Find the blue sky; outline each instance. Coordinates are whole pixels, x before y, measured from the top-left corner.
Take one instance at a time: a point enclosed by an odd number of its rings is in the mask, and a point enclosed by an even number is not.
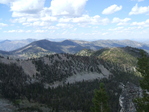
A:
[[[37,39],[42,39],[46,38],[51,39],[59,39],[63,38],[68,39],[89,40],[110,39],[128,39],[142,41],[149,40],[149,0],[0,0],[0,40],[4,40],[6,39],[13,40],[17,40],[30,38]]]

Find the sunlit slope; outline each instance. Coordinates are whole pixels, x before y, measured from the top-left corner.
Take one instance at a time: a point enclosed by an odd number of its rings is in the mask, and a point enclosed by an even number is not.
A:
[[[136,66],[137,62],[137,59],[140,55],[140,49],[129,47],[115,47],[113,48],[105,48],[97,51],[87,50],[86,49],[81,51],[76,54],[76,55],[85,56],[90,56],[102,59],[108,62],[111,62],[117,64],[128,66]]]

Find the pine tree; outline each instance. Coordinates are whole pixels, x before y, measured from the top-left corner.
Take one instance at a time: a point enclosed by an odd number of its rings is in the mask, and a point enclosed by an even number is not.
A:
[[[104,84],[102,83],[100,83],[100,89],[99,90],[95,90],[94,93],[93,103],[93,107],[91,109],[92,112],[109,112],[108,98],[107,94],[105,90]]]
[[[141,74],[142,76],[142,80],[140,81],[140,85],[143,91],[142,97],[140,98],[138,98],[134,101],[137,103],[137,107],[135,108],[137,108],[137,112],[149,112],[149,57],[148,57],[146,52],[142,51],[141,52],[141,56],[142,54],[141,58],[138,59],[138,70]]]

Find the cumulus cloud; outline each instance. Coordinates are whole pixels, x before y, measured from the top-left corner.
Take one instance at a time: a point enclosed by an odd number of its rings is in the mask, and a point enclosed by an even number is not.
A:
[[[116,12],[121,10],[122,8],[122,6],[118,6],[114,4],[114,5],[109,6],[109,7],[104,9],[102,12],[102,14],[106,14],[106,15],[115,13]]]
[[[57,18],[56,17],[48,16],[49,15],[46,16],[41,18],[42,21],[51,22],[57,21]]]
[[[97,15],[93,17],[91,17],[90,16],[91,24],[96,24],[94,25],[99,24],[105,25],[109,23],[109,19],[107,18],[102,18],[98,15]]]
[[[81,16],[84,10],[84,8],[86,4],[86,2],[89,0],[78,0],[80,1],[76,0],[52,0],[51,2],[51,6],[50,8],[52,12],[52,15],[57,16]]]
[[[113,29],[109,29],[109,31],[119,31],[123,29],[125,27],[117,27]]]
[[[19,29],[17,30],[13,30],[3,31],[6,33],[22,33],[26,31]]]
[[[17,0],[19,1],[12,2],[11,5],[11,11],[15,12],[30,13],[36,13],[42,10],[44,6],[45,0]]]
[[[12,30],[4,31],[4,33],[29,33],[33,31],[31,30],[25,30],[20,29],[16,30]]]
[[[91,19],[88,15],[83,15],[83,16],[75,18],[72,18],[72,22],[77,23],[86,23],[90,22],[90,18]]]
[[[131,18],[126,18],[122,19],[115,17],[114,19],[113,17],[112,23],[119,23],[116,25],[127,25],[127,22],[131,20]]]
[[[22,24],[22,25],[29,26],[38,26],[42,27],[49,26],[51,24],[48,22],[40,21],[36,21],[34,22],[27,22]]]
[[[149,6],[148,6],[144,7],[146,6],[142,7],[143,6],[140,7],[139,8],[137,3],[131,10],[129,13],[129,15],[135,15],[140,14],[149,13]]]
[[[48,31],[46,30],[36,30],[33,32],[38,33],[43,33]]]
[[[102,25],[105,25],[109,23],[109,19],[107,18],[102,18],[98,15],[96,15],[92,17],[91,17],[88,15],[82,15],[81,17],[69,18],[61,18],[60,17],[59,22],[63,22],[66,23],[64,22],[75,23],[82,23],[80,24],[84,23],[82,24],[87,24],[100,25],[98,24]]]
[[[132,22],[132,24],[130,25],[134,26],[138,26],[149,27],[149,19],[145,20],[147,21],[137,22]]]
[[[74,25],[70,24],[58,23],[56,26],[64,28],[73,28],[73,26]]]
[[[71,22],[72,18],[68,18],[64,17],[65,18],[61,18],[60,17],[59,22]]]
[[[0,23],[0,26],[4,27],[9,25],[2,23]]]

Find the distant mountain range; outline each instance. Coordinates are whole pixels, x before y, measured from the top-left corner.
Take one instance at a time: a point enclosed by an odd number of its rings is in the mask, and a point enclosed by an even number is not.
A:
[[[29,39],[25,41],[11,41],[7,40],[2,42],[0,42],[0,46],[4,45],[2,50],[4,51],[0,51],[0,54],[5,55],[9,55],[9,56],[25,58],[40,57],[46,55],[58,53],[67,53],[74,54],[84,49],[90,49],[95,51],[104,48],[122,47],[131,46],[129,47],[139,48],[144,50],[149,51],[149,44],[141,43],[135,41],[127,40],[101,40],[89,42],[90,41],[72,40],[66,40],[59,42],[55,42],[47,40],[46,39],[42,40],[35,41],[31,39]],[[27,45],[23,47],[21,47],[15,50],[11,51],[8,50],[10,48],[8,47],[16,48],[20,46],[21,44],[21,46],[25,45],[26,43]],[[7,48],[7,50],[5,50],[4,49],[5,48]],[[27,44],[28,42],[30,44]],[[10,52],[5,52],[8,51]]]
[[[10,51],[15,50],[19,48],[24,47],[24,46],[29,44],[30,43],[37,40],[33,39],[25,39],[23,40],[6,40],[0,41],[0,50],[6,51]]]

